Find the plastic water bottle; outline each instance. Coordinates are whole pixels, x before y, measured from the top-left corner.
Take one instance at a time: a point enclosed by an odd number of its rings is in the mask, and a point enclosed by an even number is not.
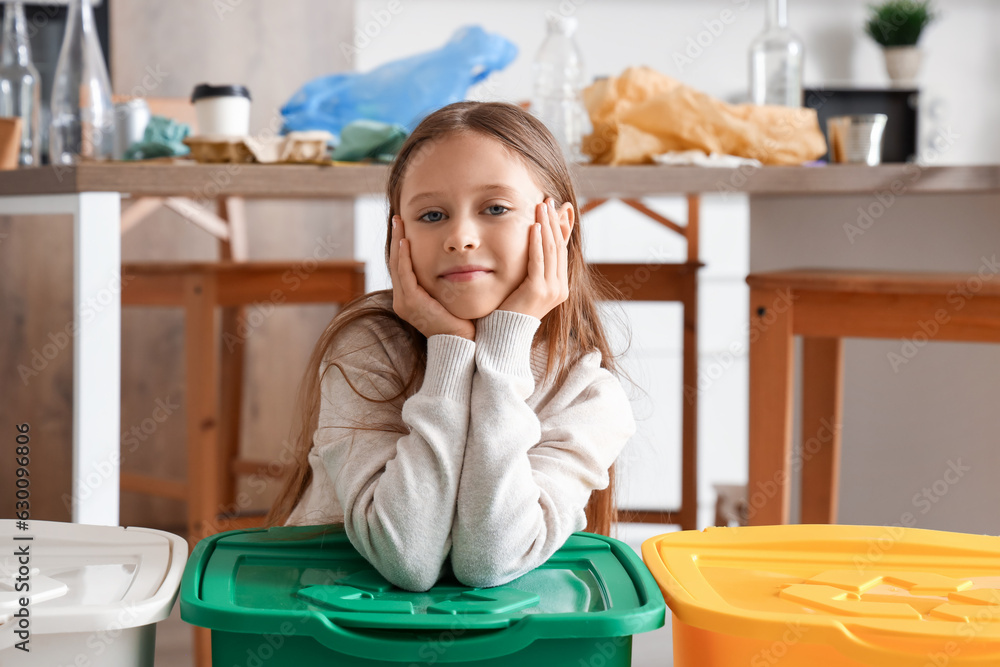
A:
[[[750,97],[754,104],[780,105],[792,107],[801,107],[804,54],[803,42],[787,27],[786,0],[768,0],[766,29],[750,45]]]
[[[559,143],[567,162],[583,162],[584,158],[581,149],[582,138],[592,131],[589,115],[582,101],[581,92],[586,83],[582,58],[573,37],[577,25],[576,18],[550,14],[547,18],[547,36],[536,56],[534,63],[534,86],[530,109],[548,128]]]

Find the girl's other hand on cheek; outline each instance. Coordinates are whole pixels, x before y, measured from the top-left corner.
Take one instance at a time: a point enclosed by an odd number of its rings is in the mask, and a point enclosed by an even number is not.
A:
[[[418,282],[412,267],[409,242],[405,237],[404,223],[401,216],[393,216],[393,227],[391,236],[389,268],[393,290],[393,310],[400,317],[411,324],[428,338],[436,334],[444,334],[460,336],[475,341],[475,326],[473,322],[456,317],[426,291]]]
[[[568,234],[564,237],[560,223],[561,218],[552,199],[548,198],[535,209],[535,222],[529,230],[528,265],[527,277],[515,291],[508,296],[498,309],[522,313],[540,319],[554,308],[565,301],[569,294],[567,269],[568,259]]]

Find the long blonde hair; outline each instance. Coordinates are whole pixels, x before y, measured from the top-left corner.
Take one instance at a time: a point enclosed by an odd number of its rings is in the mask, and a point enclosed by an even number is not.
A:
[[[557,142],[541,122],[517,105],[495,102],[459,102],[445,106],[427,116],[404,142],[388,173],[385,260],[389,266],[392,216],[399,212],[402,183],[409,166],[418,164],[439,140],[459,132],[473,132],[495,140],[524,161],[546,198],[551,196],[557,205],[570,201],[576,217],[567,246],[569,298],[544,316],[533,341],[533,347],[544,341],[548,343],[548,359],[544,378],[557,371],[557,386],[563,383],[573,364],[589,351],[600,350],[602,367],[617,375],[622,375],[608,341],[597,307],[599,301],[616,302],[625,298],[615,286],[585,263],[577,201],[569,171]],[[283,525],[310,485],[312,473],[308,458],[319,417],[321,396],[320,368],[341,330],[358,319],[373,318],[372,329],[384,329],[375,323],[380,320],[403,333],[416,363],[408,379],[396,378],[400,393],[380,401],[364,395],[366,400],[382,403],[395,401],[421,385],[426,366],[427,338],[392,310],[392,289],[365,294],[347,303],[328,325],[315,346],[299,390],[298,426],[293,436],[295,462],[265,521],[268,526]],[[586,507],[587,531],[607,535],[618,518],[614,464],[609,470],[609,486],[593,492]],[[405,426],[398,423],[358,428],[407,434]],[[335,366],[345,371],[334,358],[325,369]]]

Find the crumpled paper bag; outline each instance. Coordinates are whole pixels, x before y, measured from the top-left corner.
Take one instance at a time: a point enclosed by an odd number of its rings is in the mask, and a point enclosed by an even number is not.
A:
[[[653,162],[652,156],[670,151],[699,149],[707,153],[719,153],[756,159],[766,165],[796,165],[817,159],[826,153],[826,143],[814,109],[725,103],[647,67],[629,67],[620,76],[597,80],[581,93],[595,131],[583,138],[582,150],[596,164],[639,164]]]

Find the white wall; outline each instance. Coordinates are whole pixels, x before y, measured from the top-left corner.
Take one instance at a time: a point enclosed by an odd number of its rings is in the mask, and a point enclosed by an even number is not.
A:
[[[509,67],[470,91],[469,99],[523,100],[531,94],[531,62],[543,38],[546,12],[572,13],[579,19],[578,40],[590,75],[617,75],[627,66],[643,64],[732,103],[746,100],[747,46],[764,25],[764,0],[674,0],[669,2],[593,0],[538,2],[526,0],[399,0],[398,13],[388,14],[389,0],[362,0],[357,3],[356,27],[371,34],[359,40],[355,67],[360,71],[443,44],[457,27],[474,22],[517,43],[521,53]],[[748,271],[748,211],[744,197],[707,197],[703,209],[703,273],[701,307],[701,368],[705,379],[699,428],[701,443],[701,526],[712,518],[712,482],[745,482],[747,437],[746,288],[743,279]],[[938,0],[943,17],[929,28],[922,43],[926,51],[922,82],[922,139],[939,127],[951,126],[960,138],[936,163],[940,164],[993,163],[1000,157],[1000,137],[994,121],[1000,114],[1000,46],[995,36],[1000,28],[1000,4],[986,0]],[[635,329],[626,369],[653,398],[633,403],[641,428],[624,457],[628,505],[673,506],[679,498],[677,461],[680,405],[679,312],[676,306],[633,304],[627,311]],[[789,23],[806,43],[806,86],[843,84],[879,86],[887,84],[880,51],[861,29],[868,2],[864,0],[789,0]],[[589,260],[649,261],[650,248],[671,249],[679,260],[683,247],[649,220],[611,204],[586,217],[585,248]],[[379,201],[358,204],[359,226],[372,233],[356,240],[356,254],[372,266],[371,290],[388,284],[374,272],[384,271],[382,255],[384,209]],[[649,200],[652,207],[683,219],[683,201],[671,197]],[[733,14],[730,23],[716,22],[725,10]],[[734,347],[741,352],[732,360],[724,352]],[[391,14],[386,26],[376,20]]]
[[[732,101],[745,99],[748,45],[763,26],[766,0],[568,0],[544,2],[529,0],[398,0],[399,10],[384,28],[378,24],[356,58],[356,68],[363,71],[397,58],[438,47],[462,24],[476,23],[513,41],[521,49],[518,58],[506,69],[469,93],[472,99],[526,99],[531,93],[531,62],[544,36],[546,12],[571,13],[579,19],[577,38],[590,75],[614,75],[631,65],[646,65],[715,96]],[[994,38],[1000,28],[1000,4],[990,0],[936,0],[942,16],[927,29],[921,43],[926,52],[922,77],[924,112],[934,110],[938,118],[977,139],[955,147],[941,163],[961,164],[994,162],[1000,153],[1000,136],[993,124],[1000,105],[1000,42]],[[868,0],[788,0],[789,24],[806,43],[806,86],[841,84],[880,86],[888,83],[879,49],[862,31]],[[358,0],[356,16],[357,28],[362,28],[390,4],[388,0]],[[734,16],[717,37],[700,34],[727,9]],[[685,56],[693,40],[708,44],[691,64],[678,64],[676,56]]]
[[[932,328],[928,343],[918,320],[905,339],[878,340],[854,339],[845,340],[841,475],[838,521],[850,524],[897,525],[995,535],[1000,533],[1000,488],[994,478],[1000,467],[1000,450],[997,446],[1000,416],[997,410],[997,378],[1000,374],[1000,345],[989,343],[961,343],[936,340]],[[908,195],[898,197],[862,235],[848,238],[843,225],[856,219],[858,209],[878,202],[870,196],[755,197],[752,201],[751,268],[754,272],[802,266],[861,269],[878,266],[888,270],[960,272],[995,284],[1000,230],[996,225],[1000,194],[981,193],[969,195]],[[956,281],[956,299],[963,287],[967,296],[949,303],[948,310],[957,312],[981,289],[977,278],[968,285]],[[796,418],[793,440],[801,442]]]

